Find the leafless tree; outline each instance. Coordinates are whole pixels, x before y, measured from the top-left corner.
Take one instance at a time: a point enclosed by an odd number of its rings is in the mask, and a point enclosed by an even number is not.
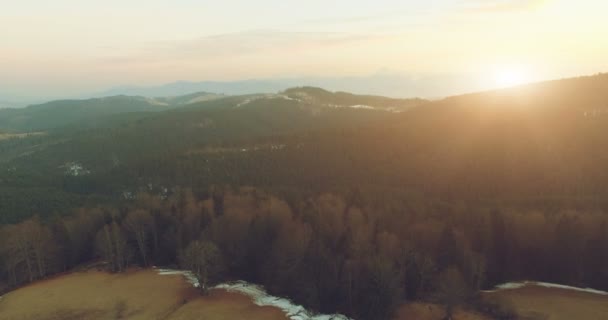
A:
[[[186,249],[181,252],[180,259],[181,265],[192,272],[197,279],[202,294],[206,294],[208,289],[209,283],[222,271],[221,262],[221,256],[220,251],[214,243],[206,241],[200,241],[196,240],[189,244]]]
[[[435,294],[436,299],[446,307],[446,313],[445,320],[453,320],[453,312],[456,307],[465,303],[471,294],[471,291],[460,271],[454,267],[450,267],[442,272],[437,280],[438,282]]]
[[[125,219],[123,224],[130,233],[134,236],[143,265],[148,267],[148,255],[149,249],[148,244],[149,238],[152,233],[152,229],[154,225],[153,220],[149,212],[145,210],[139,209],[140,210],[131,211]]]
[[[129,256],[130,251],[124,234],[122,228],[115,222],[104,225],[98,232],[96,238],[96,246],[99,253],[110,265],[110,270],[114,272],[121,272],[125,270],[128,264]]]

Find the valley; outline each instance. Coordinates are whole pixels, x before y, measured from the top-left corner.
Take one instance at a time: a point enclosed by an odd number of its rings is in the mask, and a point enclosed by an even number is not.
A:
[[[506,319],[538,317],[545,319],[578,313],[586,319],[595,320],[603,302],[600,297],[580,297],[556,288],[524,288],[483,294],[495,285],[522,278],[606,290],[608,276],[602,272],[608,264],[606,200],[605,139],[608,119],[590,111],[608,103],[608,76],[598,75],[535,84],[432,101],[356,95],[307,87],[294,88],[275,94],[228,96],[208,94],[166,98],[115,97],[52,103],[20,110],[18,116],[2,118],[4,138],[0,143],[0,259],[4,291],[26,286],[5,296],[48,283],[46,279],[100,259],[113,274],[95,273],[91,282],[131,276],[131,269],[164,264],[194,269],[192,251],[211,250],[213,260],[203,262],[210,269],[203,280],[213,285],[235,278],[265,286],[269,293],[323,314],[342,313],[354,319],[435,318],[449,311],[458,319]],[[110,317],[118,301],[100,301],[101,305],[78,310],[68,305],[52,309],[62,317]],[[183,298],[180,288],[157,309],[145,307],[136,299],[122,313],[136,317],[154,317],[176,306],[172,302]],[[229,295],[228,301],[217,301],[219,309],[225,302],[234,313],[246,308],[251,299]],[[207,298],[194,298],[172,316],[194,312]],[[547,306],[558,300],[564,309],[554,314]],[[11,314],[13,318],[41,316]]]

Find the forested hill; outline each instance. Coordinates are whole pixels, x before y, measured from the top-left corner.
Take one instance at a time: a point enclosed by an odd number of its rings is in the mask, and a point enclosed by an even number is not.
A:
[[[203,92],[183,96],[150,98],[135,96],[116,96],[78,100],[64,100],[54,101],[38,105],[33,105],[25,108],[7,109],[0,109],[0,128],[13,131],[22,132],[55,129],[70,125],[93,126],[105,120],[99,119],[111,115],[138,112],[152,112],[161,111],[184,105],[201,101],[213,100],[224,96]]]
[[[394,156],[402,154],[402,168],[416,168],[416,170],[404,169],[407,174],[416,173],[415,178],[433,192],[441,190],[444,195],[453,194],[456,199],[465,194],[476,198],[490,196],[500,198],[513,197],[542,200],[550,199],[580,202],[601,201],[606,198],[606,187],[608,183],[608,173],[605,169],[605,160],[608,156],[608,74],[553,81],[494,91],[448,98],[399,115],[391,124],[378,131]]]
[[[284,94],[292,98],[313,104],[319,104],[334,107],[345,107],[373,109],[398,112],[407,110],[424,104],[429,101],[417,98],[407,99],[398,99],[379,96],[363,95],[359,95],[343,92],[330,92],[320,88],[310,87],[300,87],[286,90]]]
[[[22,203],[29,203],[27,188],[56,197],[57,193],[65,194],[67,199],[95,197],[121,198],[124,192],[185,186],[205,189],[212,185],[249,185],[276,188],[288,187],[312,192],[326,190],[347,190],[353,187],[408,190],[451,201],[504,201],[510,204],[562,204],[600,208],[607,206],[608,172],[604,169],[608,151],[605,147],[608,134],[608,75],[599,75],[527,85],[515,88],[449,98],[433,102],[416,99],[395,99],[330,92],[316,88],[294,88],[278,94],[264,94],[206,99],[161,112],[127,113],[95,118],[103,126],[66,128],[27,138],[3,140],[0,145],[1,176],[4,200],[0,206],[3,221],[14,221],[14,216],[26,216],[35,212],[47,214],[58,209],[42,205],[21,210]],[[125,101],[126,97],[90,100],[96,108],[106,113],[125,108],[113,101]],[[132,110],[168,108],[136,98],[127,98],[138,102]],[[60,114],[69,113],[64,104],[54,103],[41,107],[30,107],[52,114],[56,104]],[[66,169],[75,164],[81,166],[86,174],[75,176]],[[0,123],[12,118],[0,116]],[[78,118],[65,116],[63,121]]]
[[[0,171],[3,191],[0,206],[0,219],[10,221],[36,213],[48,215],[79,199],[104,197],[114,199],[121,198],[124,191],[135,192],[149,185],[171,188],[180,185],[204,187],[212,184],[280,184],[277,174],[267,171],[275,160],[268,162],[263,157],[282,156],[304,149],[300,140],[305,137],[311,137],[324,130],[345,130],[384,123],[402,109],[423,104],[427,101],[417,99],[407,100],[330,93],[321,89],[301,88],[278,94],[263,94],[205,99],[190,97],[173,98],[169,107],[158,97],[152,105],[147,98],[119,97],[68,102],[54,102],[46,105],[28,108],[23,112],[32,113],[30,117],[0,117],[0,123],[25,119],[29,123],[38,122],[43,123],[29,126],[33,131],[55,126],[53,118],[66,124],[34,137],[4,140],[0,145],[0,164],[5,170]],[[81,165],[84,174],[76,176],[68,168]],[[256,170],[247,170],[260,164],[259,160],[265,163]],[[20,129],[29,128],[22,123]],[[68,111],[73,104],[73,112]]]

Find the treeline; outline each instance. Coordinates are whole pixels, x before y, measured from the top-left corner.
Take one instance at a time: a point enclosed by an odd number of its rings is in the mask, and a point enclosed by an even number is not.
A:
[[[287,296],[312,309],[327,313],[341,312],[357,319],[389,319],[402,301],[431,300],[445,304],[450,312],[455,305],[476,303],[476,291],[510,280],[530,279],[603,289],[608,289],[608,239],[607,220],[604,212],[528,212],[505,209],[475,209],[462,205],[423,201],[406,201],[396,194],[373,198],[355,189],[346,196],[325,194],[303,197],[285,194],[279,197],[253,188],[235,190],[214,188],[206,192],[193,192],[187,189],[177,191],[167,198],[142,193],[130,204],[116,208],[82,208],[67,216],[44,224],[37,218],[0,228],[0,263],[2,270],[0,281],[14,287],[95,261],[102,261],[109,271],[120,272],[131,266],[149,267],[153,265],[176,266],[193,270],[205,285],[227,280],[241,279],[264,285],[274,294]]]

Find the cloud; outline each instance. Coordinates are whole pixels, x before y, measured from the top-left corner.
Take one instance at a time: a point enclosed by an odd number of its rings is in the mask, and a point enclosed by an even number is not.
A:
[[[236,33],[223,34],[203,37],[194,39],[175,41],[162,41],[143,44],[133,52],[107,56],[101,60],[106,63],[117,64],[139,62],[149,62],[167,60],[215,59],[219,58],[223,59],[231,57],[273,54],[280,52],[290,53],[317,50],[325,50],[362,41],[373,39],[380,36],[360,34],[353,34],[333,32],[285,32],[269,30],[261,30]]]
[[[291,32],[269,31],[250,31],[248,32],[227,34],[212,36],[185,42],[178,45],[175,49],[180,51],[196,53],[215,54],[237,54],[247,52],[256,52],[273,50],[278,49],[293,49],[298,50],[315,49],[319,47],[330,47],[363,40],[368,38],[368,36],[356,34],[337,33],[329,32]]]
[[[550,2],[550,0],[495,0],[489,1],[471,0],[463,1],[463,6],[466,11],[476,13],[510,13],[523,12],[535,10]]]

